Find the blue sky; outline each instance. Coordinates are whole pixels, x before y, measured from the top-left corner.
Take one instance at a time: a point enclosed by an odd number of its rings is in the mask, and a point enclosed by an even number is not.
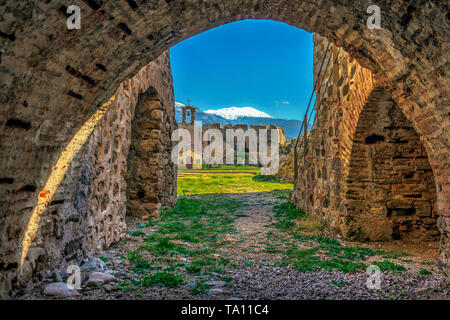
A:
[[[302,119],[313,85],[312,63],[313,59],[313,49],[312,34],[300,29],[279,22],[264,20],[246,20],[221,26],[188,39],[171,48],[172,68],[176,101],[186,103],[190,99],[192,104],[203,110],[231,107],[252,107],[265,112],[277,118],[294,119]]]

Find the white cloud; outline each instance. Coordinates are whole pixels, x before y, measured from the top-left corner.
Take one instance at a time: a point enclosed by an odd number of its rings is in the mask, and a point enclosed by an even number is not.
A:
[[[290,105],[290,101],[281,101],[281,102],[279,101],[275,101],[276,106],[277,105],[282,104],[286,105]]]

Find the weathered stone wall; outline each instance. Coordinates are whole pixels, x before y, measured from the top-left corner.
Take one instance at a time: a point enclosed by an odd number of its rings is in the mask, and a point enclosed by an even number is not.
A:
[[[392,99],[391,94],[384,88],[376,88],[372,92],[368,101],[361,112],[355,134],[349,166],[349,174],[346,178],[345,198],[347,199],[344,230],[346,237],[359,240],[380,240],[403,239],[421,241],[437,240],[440,235],[436,225],[436,212],[434,208],[436,200],[436,191],[432,170],[428,161],[427,154],[419,137],[412,126]]]
[[[127,187],[127,213],[146,219],[158,216],[161,208],[167,208],[173,205],[176,201],[177,190],[176,186],[177,166],[171,159],[172,145],[171,136],[175,126],[173,108],[174,102],[170,105],[164,105],[156,90],[152,86],[144,93],[139,95],[132,123],[131,142],[130,152],[128,156]]]
[[[346,52],[340,52],[337,64],[330,63],[325,74],[324,88],[332,69],[333,74],[321,105],[317,104],[314,128],[310,131],[306,154],[299,150],[299,177],[292,197],[310,213],[319,216],[328,228],[348,239],[357,240],[387,240],[394,239],[425,240],[436,240],[440,234],[436,226],[436,185],[425,147],[412,124],[404,115],[392,98],[391,94],[380,81],[376,81],[372,72],[364,68]],[[318,76],[318,70],[328,40],[315,35],[315,80]],[[329,50],[333,51],[333,60],[337,52],[334,46]],[[317,89],[316,94],[320,98],[323,94]]]
[[[1,177],[0,196],[4,216],[22,210],[25,217],[33,206],[19,201],[12,204],[10,192],[35,185],[38,192],[45,183],[56,160],[75,133],[94,111],[114,94],[121,81],[132,75],[175,43],[216,26],[229,22],[250,18],[262,18],[278,20],[311,31],[315,31],[342,46],[363,65],[376,73],[390,88],[399,106],[425,141],[438,187],[437,211],[442,215],[449,215],[450,201],[449,167],[450,157],[449,135],[450,121],[448,98],[448,21],[447,17],[448,7],[444,2],[432,1],[418,7],[406,0],[381,2],[382,30],[369,30],[366,26],[368,1],[331,1],[251,0],[171,1],[143,2],[134,7],[125,1],[75,1],[81,8],[83,17],[82,30],[67,31],[65,8],[60,2],[6,0],[0,4],[1,79],[0,100],[3,111],[0,115],[1,145],[5,151],[0,158]]]
[[[177,124],[177,128],[186,130],[190,133],[192,149],[199,148],[199,146],[195,147],[194,135],[195,137],[194,131],[197,127],[198,132],[202,134],[201,141],[202,150],[204,150],[208,145],[213,144],[215,140],[207,141],[212,137],[207,137],[206,132],[211,129],[219,131],[223,140],[222,139],[223,148],[222,153],[223,155],[222,164],[228,164],[226,159],[227,143],[227,129],[233,129],[236,135],[239,131],[237,130],[242,130],[245,137],[244,146],[245,152],[250,152],[250,139],[249,130],[253,129],[256,134],[253,145],[258,154],[260,149],[260,131],[265,132],[267,144],[267,150],[269,150],[272,143],[272,130],[276,130],[278,139],[278,144],[282,149],[286,143],[286,136],[283,128],[273,125],[267,126],[269,125],[250,124],[250,128],[248,124],[227,124],[222,127],[221,123],[208,123],[202,125],[201,130],[195,123],[195,107],[191,106],[185,106],[183,110],[182,122]],[[234,145],[230,145],[230,147],[237,151],[238,144],[238,140],[236,136],[234,139]],[[186,121],[188,111],[190,114],[190,120]],[[244,163],[249,164],[248,158]],[[258,161],[261,159],[258,155]],[[204,158],[202,162],[206,162]],[[214,151],[212,155],[214,157]],[[236,164],[237,160],[235,159]]]
[[[9,295],[18,289],[22,289],[41,279],[43,270],[58,268],[64,270],[66,265],[106,248],[123,237],[125,230],[125,218],[127,198],[126,193],[127,158],[131,140],[131,124],[139,94],[145,92],[150,88],[157,90],[160,98],[158,116],[153,119],[165,129],[160,137],[166,148],[171,148],[169,131],[175,126],[173,88],[171,74],[169,53],[165,52],[157,59],[144,68],[134,77],[122,83],[115,96],[115,100],[101,119],[93,133],[72,162],[63,181],[42,217],[39,230],[31,247],[23,268],[24,272],[18,274],[17,269],[20,258],[20,236],[26,223],[21,215],[9,216],[7,220],[1,220],[0,225],[8,231],[2,234],[0,257],[0,296]],[[166,183],[176,185],[176,172],[171,171],[165,178]],[[29,186],[18,193],[23,200],[37,187]],[[176,195],[176,188],[167,188],[166,197],[170,192],[172,200]],[[149,173],[154,175],[158,172],[155,167]],[[155,202],[160,198],[161,194],[155,194]],[[30,198],[30,206],[34,199]]]
[[[294,164],[294,152],[296,143],[299,138],[295,138],[290,140],[280,147],[280,162],[279,169],[276,175],[276,177],[280,179],[281,182],[286,183],[295,183],[295,175],[294,173],[295,169]],[[303,157],[298,160],[302,161]],[[301,147],[297,148],[301,150]]]
[[[350,59],[348,52],[341,50],[335,65],[336,46],[330,45],[329,53],[324,63],[323,76],[319,79],[316,92],[319,102],[323,96],[322,104],[316,103],[316,115],[313,127],[309,133],[306,151],[299,152],[298,180],[295,185],[293,197],[307,211],[323,217],[324,223],[337,233],[341,233],[341,213],[344,209],[345,202],[344,191],[344,178],[348,175],[349,163],[354,135],[358,122],[359,115],[375,85],[372,73],[363,67],[355,60]],[[327,42],[325,38],[314,35],[314,81],[317,80],[320,65]],[[325,92],[325,89],[329,78],[331,82]],[[303,147],[303,137],[298,144]],[[334,76],[329,77],[334,68]],[[322,87],[318,86],[324,78]]]

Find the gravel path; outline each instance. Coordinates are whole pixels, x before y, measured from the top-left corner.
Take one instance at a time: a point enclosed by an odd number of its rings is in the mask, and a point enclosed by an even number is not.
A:
[[[326,299],[339,300],[372,299],[449,299],[449,291],[440,290],[440,283],[443,277],[439,275],[426,277],[418,275],[418,270],[411,270],[404,272],[400,275],[389,272],[383,273],[380,290],[369,290],[366,285],[368,275],[364,273],[348,274],[336,271],[326,272],[311,272],[301,273],[289,267],[278,267],[257,266],[242,269],[237,272],[232,283],[232,295],[240,296],[244,299],[262,299],[301,300]],[[334,282],[346,282],[345,286],[338,286],[331,283]]]

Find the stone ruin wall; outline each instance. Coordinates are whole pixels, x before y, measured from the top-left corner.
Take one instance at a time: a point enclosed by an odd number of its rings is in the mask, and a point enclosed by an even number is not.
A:
[[[392,99],[389,92],[375,81],[373,73],[359,65],[348,53],[341,51],[337,66],[331,62],[326,73],[325,84],[332,69],[334,73],[320,109],[316,110],[316,116],[305,154],[299,147],[299,179],[296,183],[292,198],[308,212],[320,217],[324,224],[334,233],[353,240],[373,240],[408,239],[425,240],[436,239],[439,233],[436,228],[436,214],[434,208],[436,197],[432,172],[423,146],[411,123],[407,120]],[[324,38],[314,35],[314,75],[317,80],[319,66],[327,43]],[[378,139],[385,140],[367,144],[365,139]]]
[[[127,213],[145,219],[159,216],[161,208],[168,208],[175,204],[177,192],[176,180],[177,174],[177,165],[170,160],[173,144],[171,139],[172,133],[175,127],[174,118],[174,100],[168,105],[164,103],[155,89],[152,87],[144,93],[139,95],[134,116],[131,127],[131,146],[127,163],[128,168],[127,175]]]
[[[42,216],[38,233],[30,249],[21,274],[17,270],[20,253],[19,247],[26,221],[19,220],[19,216],[9,218],[5,227],[5,220],[0,221],[0,227],[6,230],[1,242],[0,263],[0,297],[16,294],[18,290],[30,288],[33,283],[42,280],[44,273],[56,269],[64,272],[67,265],[78,262],[83,258],[96,254],[123,238],[126,228],[125,220],[127,197],[127,160],[131,142],[133,117],[140,95],[152,89],[158,93],[157,104],[153,113],[154,119],[145,119],[154,124],[153,139],[148,139],[149,144],[155,144],[156,139],[167,149],[171,148],[170,133],[175,126],[173,85],[171,75],[169,51],[165,51],[161,56],[139,71],[137,75],[121,84],[116,93],[114,101],[98,124],[96,128],[73,161],[49,206]],[[166,190],[156,194],[155,205],[172,203],[176,198],[176,167],[165,160],[163,155],[152,154],[152,165],[147,168],[158,178],[165,177],[156,183],[148,183],[155,189]]]
[[[247,18],[274,19],[313,32],[318,32],[344,47],[364,65],[383,77],[393,91],[394,99],[424,139],[436,183],[438,222],[441,233],[441,260],[450,275],[450,148],[449,70],[448,65],[448,5],[441,1],[430,1],[422,5],[403,0],[399,1],[383,2],[383,28],[381,32],[367,30],[365,12],[359,1],[315,0],[307,1],[255,0],[251,1],[229,0],[191,1],[189,6],[182,0],[141,2],[137,8],[131,8],[128,1],[102,1],[100,6],[92,6],[92,1],[80,2],[85,13],[82,33],[68,31],[64,23],[66,16],[59,1],[19,1],[7,0],[0,2],[1,79],[0,102],[3,111],[0,115],[0,138],[3,151],[0,157],[0,218],[1,254],[0,269],[2,273],[12,270],[19,253],[19,242],[39,191],[43,187],[60,152],[86,120],[113,94],[120,83],[173,45],[196,34],[222,24]]]
[[[298,180],[295,184],[292,198],[309,213],[322,217],[324,223],[336,233],[340,233],[340,218],[341,202],[343,198],[343,180],[351,152],[353,137],[351,133],[355,131],[357,124],[357,119],[374,85],[372,73],[358,64],[354,59],[352,62],[347,52],[340,51],[337,65],[340,77],[336,82],[336,77],[330,78],[330,84],[326,93],[316,91],[316,96],[321,97],[324,93],[322,107],[315,106],[316,115],[313,126],[309,134],[308,151],[304,152],[303,143],[303,134],[300,138],[298,152]],[[317,81],[318,71],[328,41],[314,34],[314,81]],[[334,65],[332,61],[328,64],[329,57],[324,61],[325,75],[319,79],[318,87],[324,77],[324,88]],[[334,47],[332,43],[329,50],[334,52]],[[342,102],[337,98],[343,96]],[[333,53],[331,60],[335,58]]]
[[[286,145],[286,138],[285,133],[283,128],[274,125],[270,125],[252,124],[250,126],[247,124],[228,124],[222,127],[221,123],[212,123],[210,124],[206,124],[202,126],[202,131],[203,133],[210,129],[215,129],[220,131],[224,139],[223,142],[224,149],[223,151],[225,160],[226,148],[226,130],[229,129],[238,130],[242,130],[246,136],[248,131],[252,129],[256,131],[257,139],[257,143],[256,150],[260,151],[260,143],[259,134],[260,130],[266,131],[267,137],[267,149],[269,152],[272,141],[272,130],[278,130],[278,142],[280,147]],[[245,139],[245,149],[249,151],[249,144],[250,142],[248,136]],[[234,144],[237,148],[237,138],[234,138]],[[208,145],[208,142],[204,141],[204,147]]]
[[[268,145],[267,150],[270,150],[270,146],[272,142],[272,137],[271,130],[278,130],[278,139],[281,151],[285,147],[286,143],[286,138],[285,134],[284,129],[278,126],[272,125],[251,124],[250,126],[247,124],[227,124],[223,126],[221,123],[207,123],[202,125],[202,131],[203,139],[205,138],[204,135],[207,130],[212,129],[219,130],[222,135],[223,139],[223,163],[226,164],[226,130],[229,129],[237,130],[242,129],[245,135],[249,129],[255,129],[257,136],[257,150],[259,150],[259,130],[267,130],[267,143]],[[182,109],[191,111],[192,122],[186,123],[186,116],[184,110],[183,113],[182,122],[177,124],[177,128],[188,130],[190,133],[191,137],[194,137],[195,115],[195,108],[188,106]],[[245,149],[248,150],[249,148],[249,139],[247,136],[245,139]],[[202,141],[202,145],[203,151],[206,146],[210,145],[208,141]],[[236,137],[235,139],[235,146],[237,146]]]
[[[280,156],[279,169],[275,176],[283,183],[294,183],[295,181],[294,170],[295,172],[294,163],[294,151],[296,143],[299,138],[293,138],[285,143],[280,149]]]
[[[412,126],[393,100],[391,94],[384,88],[375,88],[372,92],[367,103],[360,115],[354,138],[349,168],[349,173],[345,181],[346,214],[345,219],[348,237],[364,240],[383,240],[400,239],[426,241],[434,241],[438,239],[440,234],[436,224],[436,189],[432,170],[428,161],[428,157],[422,142]]]

